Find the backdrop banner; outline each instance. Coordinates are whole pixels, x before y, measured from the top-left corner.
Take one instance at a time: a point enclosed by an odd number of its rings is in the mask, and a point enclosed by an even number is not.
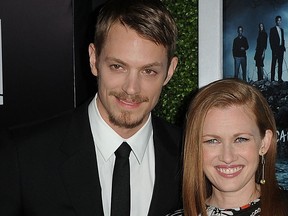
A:
[[[277,150],[277,162],[276,166],[277,172],[277,177],[280,185],[288,190],[288,99],[288,77],[287,56],[288,42],[287,44],[288,30],[287,26],[288,20],[288,0],[278,1],[255,1],[245,0],[241,1],[233,0],[223,0],[223,71],[224,69],[223,77],[234,77],[237,73],[239,78],[244,79],[243,72],[246,73],[246,81],[259,89],[267,100],[274,114],[276,120],[277,126],[278,143]],[[276,24],[275,20],[277,16],[281,16],[282,22],[280,26],[283,30],[284,46],[287,52],[284,52],[283,65],[276,65],[275,72],[275,77],[272,76],[272,58],[273,30]],[[237,47],[235,38],[238,38],[238,31],[240,25],[242,29],[242,37],[245,37],[249,46],[246,52],[245,64],[236,71],[236,61],[233,57],[233,47]],[[278,69],[282,68],[282,80],[279,76]],[[262,31],[258,31],[261,23]],[[259,55],[261,49],[260,60]]]

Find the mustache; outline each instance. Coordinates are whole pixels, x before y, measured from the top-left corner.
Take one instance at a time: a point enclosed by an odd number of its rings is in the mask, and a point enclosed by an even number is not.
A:
[[[138,95],[128,95],[127,93],[123,92],[119,92],[111,91],[109,94],[109,96],[114,96],[119,99],[121,100],[125,100],[130,101],[134,103],[149,102],[149,98],[144,96]]]

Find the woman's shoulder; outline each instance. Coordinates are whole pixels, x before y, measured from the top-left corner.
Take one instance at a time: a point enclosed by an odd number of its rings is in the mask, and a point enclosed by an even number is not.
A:
[[[281,189],[280,192],[281,190],[281,198],[286,201],[288,201],[288,190]]]
[[[167,215],[165,216],[184,216],[184,210],[183,209],[179,209],[177,210],[172,213],[170,213]]]
[[[284,210],[283,211],[285,212],[285,215],[288,215],[288,204],[287,206],[288,202],[288,190],[284,190],[283,187],[280,191],[280,201],[279,199],[280,203],[280,208]]]

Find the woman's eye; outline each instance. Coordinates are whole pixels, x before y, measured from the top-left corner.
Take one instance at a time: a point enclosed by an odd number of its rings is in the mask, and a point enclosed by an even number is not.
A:
[[[249,139],[247,138],[241,137],[237,137],[239,138],[236,138],[235,142],[237,143],[241,143],[249,141]]]
[[[205,140],[204,143],[211,144],[216,144],[220,142],[216,139],[208,139],[210,140]]]

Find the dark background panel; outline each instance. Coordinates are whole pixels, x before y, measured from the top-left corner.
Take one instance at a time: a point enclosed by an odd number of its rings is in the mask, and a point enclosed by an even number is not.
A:
[[[94,77],[90,71],[89,62],[88,49],[89,43],[92,43],[94,39],[94,36],[96,17],[99,9],[106,0],[94,0],[86,1],[86,5],[80,0],[74,0],[74,37],[75,59],[74,63],[76,73],[75,74],[76,98],[75,105],[77,106],[81,104],[88,99],[94,96],[97,89],[96,77]]]
[[[74,63],[75,71],[75,89],[76,87],[75,95],[76,99],[74,102],[75,107],[83,103],[87,98],[92,97],[96,89],[96,80],[93,76],[90,71],[89,64],[88,47],[89,43],[93,42],[93,30],[94,22],[92,14],[93,14],[93,6],[91,1],[85,4],[80,0],[75,0],[74,3],[74,46],[75,50],[74,55],[75,59]]]
[[[96,90],[96,79],[91,75],[88,62],[88,44],[93,40],[93,30],[94,20],[93,10],[105,1],[89,0],[66,0],[58,1],[52,0],[48,1],[44,0],[0,0],[0,18],[2,22],[3,89],[4,93],[4,105],[0,105],[0,127],[7,127],[45,120],[53,117],[73,108],[82,103],[88,98],[94,95]]]
[[[56,1],[32,0],[27,1],[1,0],[0,5],[0,17],[2,21],[2,43],[4,94],[4,105],[0,107],[0,117],[2,126],[19,124],[48,118],[58,113],[73,108],[73,102],[73,36],[73,8],[70,0]]]

